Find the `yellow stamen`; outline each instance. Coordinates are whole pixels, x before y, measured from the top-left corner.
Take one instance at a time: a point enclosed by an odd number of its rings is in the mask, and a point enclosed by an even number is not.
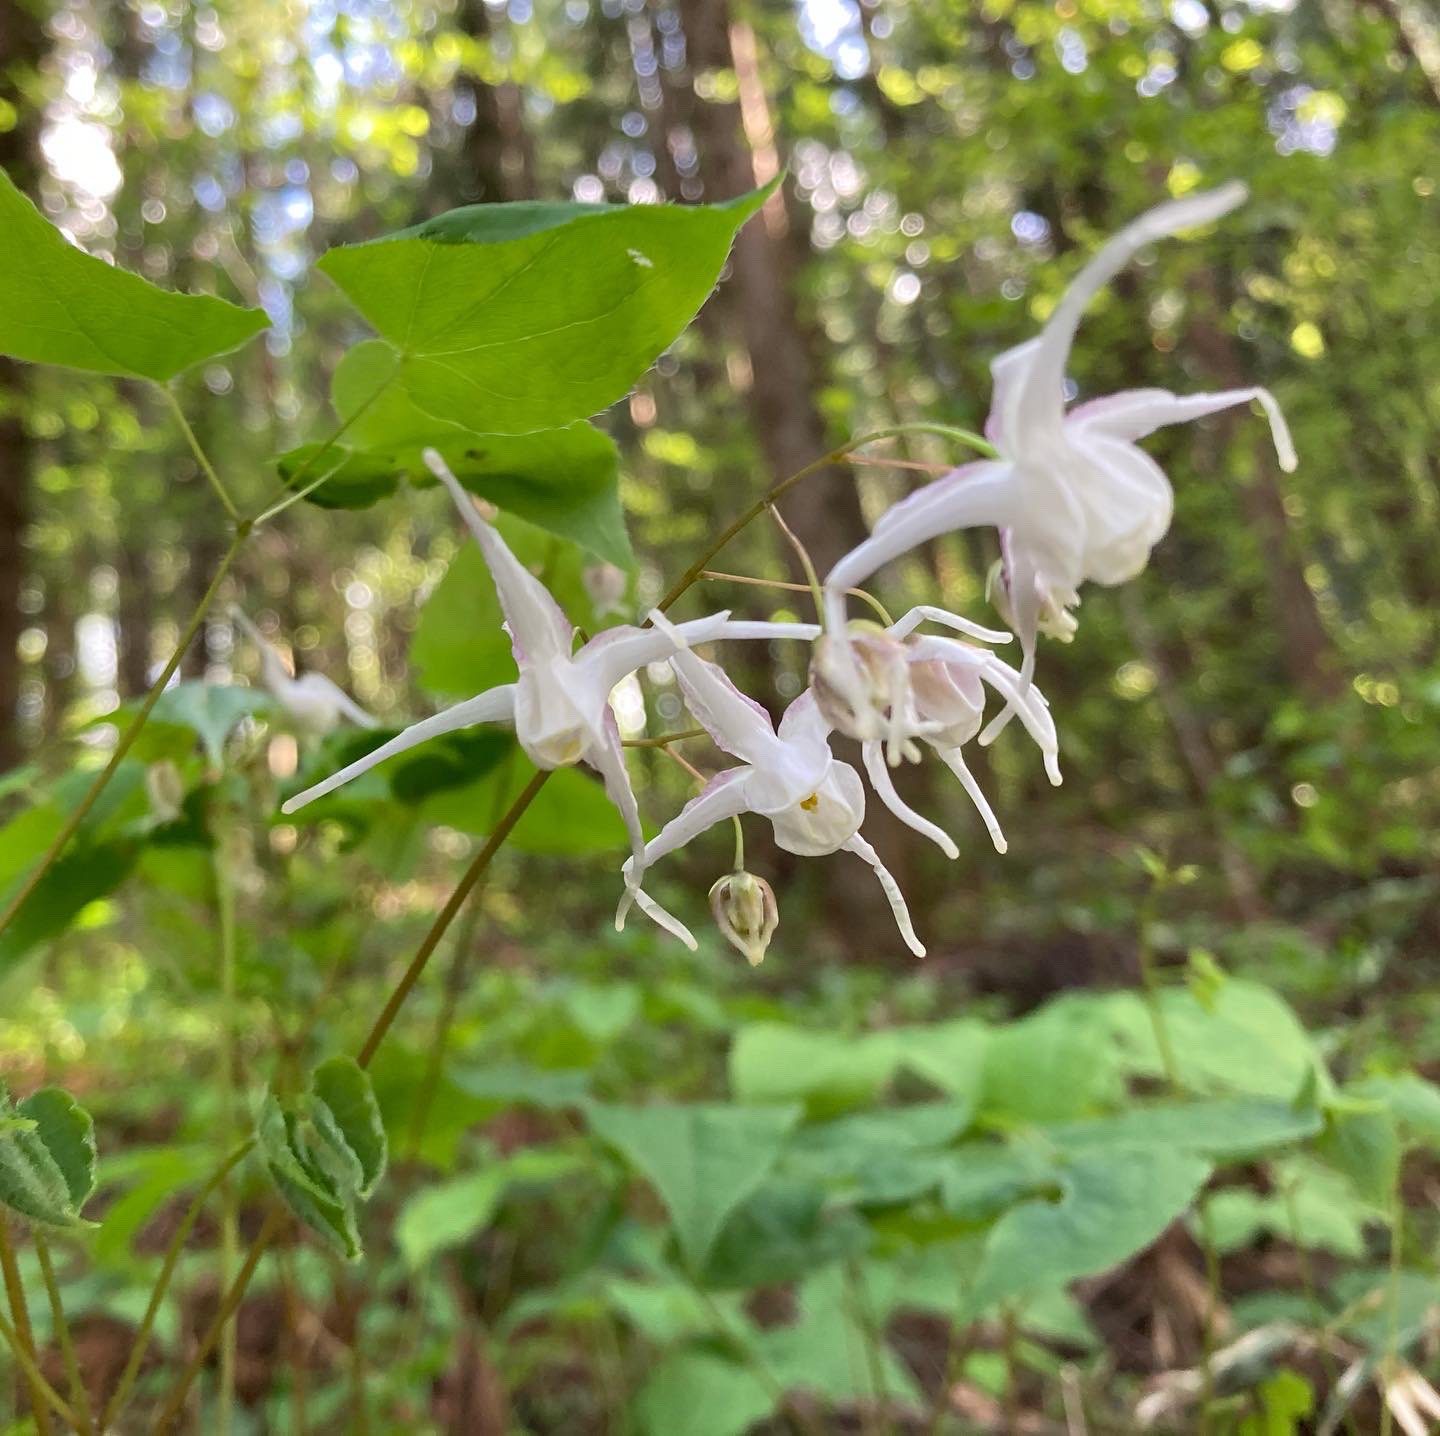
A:
[[[818,793],[813,793],[805,799],[801,801],[800,806],[803,810],[810,812],[814,811],[818,806]]]

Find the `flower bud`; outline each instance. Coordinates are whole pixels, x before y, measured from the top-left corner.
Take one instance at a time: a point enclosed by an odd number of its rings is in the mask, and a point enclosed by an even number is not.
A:
[[[159,823],[168,823],[177,820],[181,813],[185,796],[183,781],[175,763],[167,759],[148,765],[145,775],[145,787],[152,815]]]
[[[929,730],[915,712],[909,674],[911,651],[907,644],[870,622],[852,621],[843,637],[825,633],[815,642],[809,678],[820,711],[834,729],[859,741],[883,740],[890,764],[919,760],[920,751],[913,738]]]
[[[626,598],[629,580],[624,570],[612,563],[601,562],[585,566],[582,572],[582,582],[596,617],[605,617],[615,613],[623,614],[627,611]]]
[[[773,890],[767,881],[743,870],[726,874],[712,886],[709,896],[712,913],[719,928],[728,941],[745,956],[751,967],[761,964],[778,923],[778,907]]]

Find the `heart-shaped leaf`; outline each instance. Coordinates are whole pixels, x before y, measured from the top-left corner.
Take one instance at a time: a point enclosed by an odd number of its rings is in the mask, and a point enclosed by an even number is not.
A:
[[[216,297],[170,292],[79,250],[50,224],[4,173],[0,171],[0,352],[32,362],[164,382],[201,362],[229,352],[266,328],[269,320],[262,311],[241,308]]]

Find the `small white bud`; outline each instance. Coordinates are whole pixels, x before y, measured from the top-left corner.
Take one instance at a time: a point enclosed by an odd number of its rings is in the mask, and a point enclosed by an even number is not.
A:
[[[717,925],[728,941],[743,954],[753,968],[761,963],[778,924],[778,906],[773,890],[767,881],[743,870],[725,875],[713,885],[709,894],[710,906]]]
[[[626,612],[626,594],[628,586],[628,578],[624,570],[608,561],[585,566],[582,572],[582,582],[595,614],[600,617]]]

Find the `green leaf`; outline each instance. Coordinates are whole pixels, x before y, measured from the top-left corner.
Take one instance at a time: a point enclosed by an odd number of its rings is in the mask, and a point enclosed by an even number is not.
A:
[[[70,244],[36,209],[5,174],[0,171],[0,351],[26,361],[165,382],[200,362],[229,352],[269,326],[262,311],[243,309],[217,298],[168,292],[87,254]]]
[[[0,936],[0,972],[17,961],[34,947],[64,932],[85,907],[112,892],[125,879],[135,862],[138,850],[134,842],[99,843],[66,853],[44,874]]]
[[[354,1188],[361,1199],[368,1199],[384,1172],[387,1159],[387,1139],[379,1108],[367,1073],[350,1057],[336,1056],[321,1063],[313,1073],[310,1113],[317,1129],[334,1150],[348,1155],[349,1164],[356,1173]]]
[[[1390,1201],[1398,1178],[1402,1156],[1402,1147],[1395,1117],[1390,1110],[1377,1106],[1371,1109],[1333,1108],[1328,1112],[1324,1133],[1316,1145],[1317,1155],[1349,1177],[1364,1198],[1382,1207]]]
[[[1414,1073],[1407,1072],[1392,1076],[1368,1078],[1347,1087],[1344,1094],[1361,1100],[1381,1103],[1394,1115],[1406,1140],[1423,1143],[1433,1148],[1440,1148],[1440,1087]]]
[[[465,487],[497,505],[624,568],[634,565],[618,493],[618,451],[609,436],[584,421],[522,435],[482,433],[464,425],[437,420],[412,403],[400,377],[386,385],[395,370],[394,352],[382,341],[368,341],[350,350],[337,368],[331,391],[339,418],[353,421],[344,441],[320,455],[320,444],[307,444],[277,460],[283,479],[307,485],[324,474],[329,475],[308,497],[321,507],[359,509],[391,495],[403,481],[427,487],[436,483],[421,457],[427,445],[437,448]],[[381,399],[365,404],[379,388]]]
[[[274,699],[265,691],[252,688],[191,681],[178,684],[162,692],[152,711],[152,721],[189,728],[199,738],[210,764],[220,766],[226,739],[243,718],[275,708]]]
[[[1148,1245],[1189,1207],[1210,1174],[1210,1165],[1198,1156],[1172,1150],[1123,1148],[1078,1156],[1054,1170],[1060,1193],[1059,1201],[1029,1200],[1004,1213],[990,1233],[972,1295],[976,1311],[1113,1268]]]
[[[757,1189],[778,1158],[801,1113],[799,1107],[744,1108],[718,1104],[636,1107],[591,1104],[586,1108],[593,1132],[620,1152],[652,1183],[671,1215],[684,1257],[693,1272],[700,1269],[725,1220],[747,1196]]]
[[[891,1032],[857,1036],[815,1031],[773,1022],[757,1022],[739,1028],[729,1054],[730,1087],[739,1101],[764,1103],[805,1098],[815,1110],[835,1111],[874,1100],[888,1085],[901,1059]]]
[[[356,1261],[363,1253],[356,1223],[352,1193],[342,1191],[332,1176],[321,1168],[308,1150],[295,1115],[286,1112],[273,1094],[266,1094],[256,1128],[260,1152],[273,1183],[296,1217],[347,1260]]]
[[[395,351],[396,374],[411,400],[427,414],[483,432],[524,434],[588,418],[621,397],[691,320],[719,278],[737,228],[763,204],[768,188],[718,206],[479,205],[458,210],[392,237],[330,251],[318,262]]]
[[[717,1235],[702,1274],[705,1287],[748,1289],[801,1278],[828,1264],[862,1254],[871,1242],[867,1224],[849,1208],[829,1206],[823,1191],[812,1183],[778,1180],[765,1183],[734,1210]]]
[[[1057,1146],[1069,1150],[1122,1146],[1172,1146],[1216,1159],[1235,1160],[1258,1156],[1311,1137],[1320,1131],[1324,1122],[1318,1109],[1258,1098],[1226,1098],[1190,1103],[1167,1103],[1131,1108],[1117,1114],[1046,1127],[1043,1134]]]
[[[67,1092],[57,1087],[48,1087],[37,1091],[18,1104],[17,1111],[24,1118],[35,1123],[34,1133],[41,1141],[63,1176],[73,1210],[78,1213],[93,1192],[96,1180],[97,1153],[93,1119]]]
[[[1122,1091],[1119,1061],[1104,1012],[1089,1001],[1061,999],[1018,1021],[992,1031],[985,1049],[980,1104],[983,1112],[1001,1124],[1058,1121],[1084,1116],[1100,1107],[1114,1105]]]
[[[395,1239],[404,1260],[413,1270],[421,1267],[439,1253],[464,1244],[489,1225],[504,1195],[508,1180],[506,1172],[498,1164],[485,1170],[428,1188],[409,1198],[399,1212],[395,1224]]]
[[[41,1089],[16,1107],[0,1086],[0,1115],[6,1119],[0,1134],[0,1203],[33,1222],[49,1227],[74,1228],[92,1225],[81,1218],[80,1210],[94,1188],[96,1153],[92,1121],[88,1113],[58,1088]]]
[[[762,1380],[747,1367],[700,1351],[679,1351],[666,1356],[654,1367],[636,1399],[636,1411],[642,1431],[650,1436],[741,1436],[770,1413],[776,1403]]]

